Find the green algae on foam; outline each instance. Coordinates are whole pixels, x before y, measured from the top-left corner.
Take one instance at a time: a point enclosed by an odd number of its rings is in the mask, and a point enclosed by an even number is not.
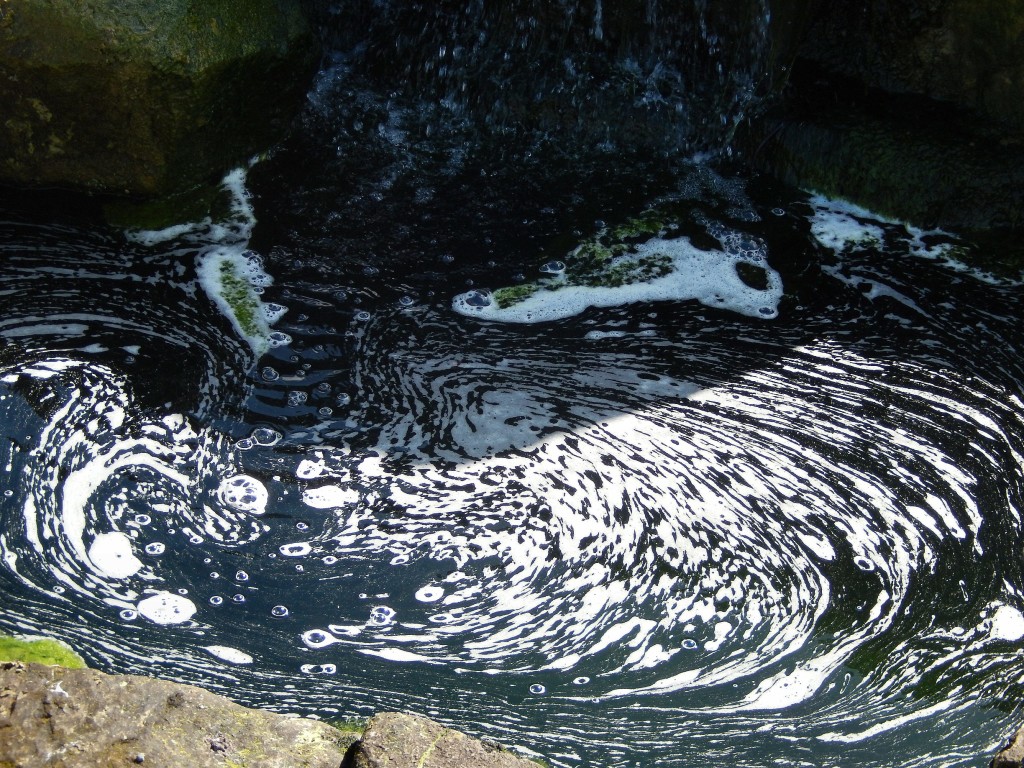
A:
[[[776,318],[782,293],[781,276],[767,264],[767,246],[757,237],[706,219],[700,222],[708,234],[711,249],[696,246],[688,237],[678,234],[680,226],[673,216],[652,208],[617,226],[603,229],[594,237],[579,244],[560,261],[549,262],[540,268],[542,276],[532,281],[489,291],[473,290],[454,297],[452,307],[461,314],[482,319],[521,323],[536,323],[574,316],[590,307],[608,307],[644,301],[695,299],[706,305],[764,319]]]

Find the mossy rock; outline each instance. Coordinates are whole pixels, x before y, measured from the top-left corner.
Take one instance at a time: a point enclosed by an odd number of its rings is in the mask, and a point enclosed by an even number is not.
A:
[[[53,186],[149,197],[179,192],[211,179],[280,138],[299,106],[320,58],[299,4],[286,0],[110,0],[82,3],[69,0],[20,0],[16,3],[0,3],[0,102],[5,106],[0,121],[0,182],[31,186]]]
[[[86,662],[69,645],[59,640],[42,637],[16,637],[0,635],[0,661],[13,662],[36,663],[75,669],[87,668]]]

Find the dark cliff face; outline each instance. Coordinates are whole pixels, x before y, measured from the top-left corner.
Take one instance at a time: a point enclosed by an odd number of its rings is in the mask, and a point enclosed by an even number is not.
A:
[[[218,2],[201,4],[180,0],[81,3],[29,1],[0,7],[0,98],[6,109],[0,124],[0,182],[31,186],[54,186],[139,195],[167,194],[217,177],[229,167],[278,140],[294,114],[319,60],[314,37],[297,5],[279,0],[259,0],[249,3]]]

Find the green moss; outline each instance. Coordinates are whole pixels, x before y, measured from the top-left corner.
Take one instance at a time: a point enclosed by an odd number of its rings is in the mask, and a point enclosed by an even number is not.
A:
[[[503,309],[510,307],[524,300],[535,293],[541,288],[540,284],[534,282],[498,289],[493,293],[493,297],[498,306]]]
[[[0,635],[0,661],[18,661],[28,663],[36,663],[59,666],[69,668],[86,668],[85,662],[69,645],[54,639],[39,637],[16,637]]]
[[[326,721],[328,725],[346,734],[357,734],[361,736],[365,729],[368,723],[368,719],[362,718],[356,718],[352,719],[348,719],[332,721]]]
[[[218,198],[223,197],[223,188],[218,185],[202,185],[180,194],[172,195],[149,201],[124,200],[107,203],[103,209],[107,222],[113,226],[126,229],[159,230],[185,222],[201,220],[208,216],[213,217],[213,208],[225,208]]]
[[[221,294],[230,307],[239,326],[247,336],[257,336],[261,334],[261,329],[257,320],[259,301],[250,284],[236,273],[233,263],[225,260],[220,266]]]

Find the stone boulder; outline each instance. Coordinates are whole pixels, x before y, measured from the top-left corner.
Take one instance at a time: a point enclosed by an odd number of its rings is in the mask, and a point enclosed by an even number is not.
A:
[[[119,194],[163,195],[217,178],[231,166],[276,142],[290,122],[320,60],[313,35],[296,0],[98,0],[86,3],[75,0],[0,0],[0,173],[0,183],[39,187],[64,187]]]
[[[990,768],[1022,768],[1024,765],[1024,729],[1017,731],[1007,744],[997,753],[990,763]]]
[[[79,768],[142,765],[157,768],[338,768],[354,735],[344,733],[322,722],[242,707],[221,696],[193,686],[135,676],[110,675],[97,671],[3,661],[0,665],[0,765],[21,768],[46,765],[52,768]]]
[[[371,718],[360,741],[355,744],[345,768],[537,768],[538,764],[507,751],[499,746],[478,740],[423,717],[396,713],[382,713]]]

